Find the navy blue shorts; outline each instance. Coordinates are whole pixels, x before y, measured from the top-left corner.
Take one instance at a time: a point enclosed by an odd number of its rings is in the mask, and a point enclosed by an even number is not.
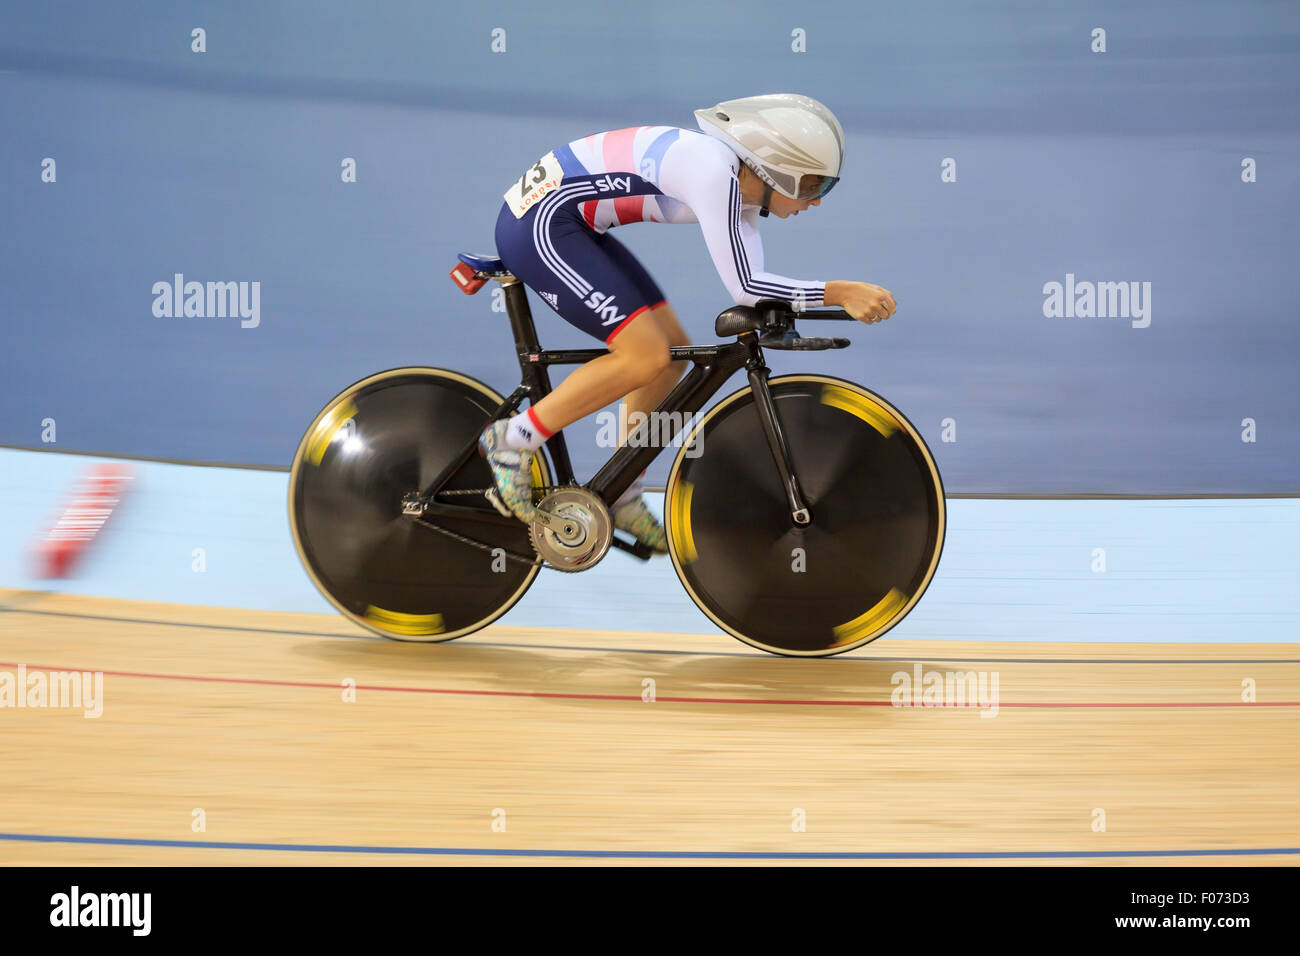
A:
[[[504,201],[494,230],[497,250],[507,269],[541,297],[564,320],[607,344],[630,322],[643,312],[665,303],[665,296],[641,263],[613,235],[597,233],[587,223],[577,202],[564,202],[558,189],[517,219]]]

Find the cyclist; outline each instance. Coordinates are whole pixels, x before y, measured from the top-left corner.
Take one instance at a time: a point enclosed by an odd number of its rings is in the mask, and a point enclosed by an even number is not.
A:
[[[818,204],[839,179],[844,157],[844,131],[832,112],[820,102],[799,94],[768,94],[725,101],[695,114],[700,131],[664,126],[641,126],[594,134],[559,147],[541,158],[505,194],[494,233],[498,254],[509,271],[537,293],[566,321],[605,342],[610,352],[576,369],[552,393],[511,419],[493,423],[482,435],[478,446],[494,472],[497,509],[529,522],[532,516],[531,455],[555,432],[621,397],[619,443],[626,441],[629,414],[649,414],[674,387],[683,369],[670,360],[669,347],[690,344],[677,316],[646,268],[607,230],[631,222],[699,223],[717,271],[736,304],[752,305],[761,298],[787,299],[797,308],[836,305],[866,323],[887,319],[897,308],[891,292],[875,284],[847,280],[817,281],[792,279],[766,271],[757,218],[773,212],[782,219]],[[643,473],[612,508],[615,526],[662,555],[667,550],[664,530],[642,499]]]

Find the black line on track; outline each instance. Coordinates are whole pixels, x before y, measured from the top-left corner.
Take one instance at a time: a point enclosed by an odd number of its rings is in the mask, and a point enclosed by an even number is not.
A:
[[[1144,659],[1112,658],[1018,658],[935,656],[924,657],[914,656],[873,656],[839,657],[840,662],[922,662],[1071,664],[1300,664],[1300,659]],[[27,614],[137,624],[202,629],[375,641],[389,644],[386,638],[364,634],[344,634],[288,629],[129,618],[45,610],[32,610],[11,606],[0,606],[0,613]],[[731,652],[725,651],[713,652],[636,648],[598,647],[544,644],[527,644],[497,641],[473,641],[472,646],[547,650],[601,652],[680,656],[725,657],[771,660],[782,660],[778,656],[761,653]],[[32,592],[43,595],[51,592]],[[425,642],[432,644],[452,642]]]

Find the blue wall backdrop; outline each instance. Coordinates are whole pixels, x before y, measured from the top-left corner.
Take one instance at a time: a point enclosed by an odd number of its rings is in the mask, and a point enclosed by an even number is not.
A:
[[[314,412],[342,386],[375,370],[412,363],[458,368],[507,392],[513,383],[507,322],[486,293],[467,299],[446,278],[458,250],[489,251],[501,192],[540,153],[583,134],[637,124],[693,125],[692,109],[737,96],[790,89],[819,97],[839,114],[849,135],[846,177],[821,207],[796,220],[763,222],[769,268],[801,278],[870,280],[894,291],[900,312],[885,325],[853,326],[848,352],[770,356],[776,372],[818,369],[866,383],[899,406],[926,435],[951,492],[1086,493],[1300,492],[1300,328],[1294,284],[1300,204],[1300,4],[1279,2],[929,2],[708,4],[671,0],[636,7],[601,3],[247,2],[7,3],[0,10],[0,444],[285,467]],[[696,342],[712,339],[712,317],[729,303],[696,227],[640,224],[617,230],[661,282]],[[155,317],[153,285],[179,273],[192,280],[260,282],[260,320]],[[1073,281],[1150,284],[1147,317],[1046,317],[1044,285]],[[589,475],[602,453],[591,419],[569,430],[579,472]],[[531,297],[545,344],[591,344]],[[356,159],[357,183],[341,181],[344,158]],[[42,445],[44,419],[55,420],[57,443]],[[191,51],[193,29],[206,31],[206,52]]]

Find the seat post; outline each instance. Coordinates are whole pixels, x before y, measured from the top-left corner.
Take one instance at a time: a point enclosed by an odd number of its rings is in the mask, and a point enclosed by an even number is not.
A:
[[[552,391],[547,366],[536,359],[542,350],[538,338],[528,302],[524,283],[512,276],[501,281],[506,301],[506,307],[517,349],[517,355],[522,375],[521,390],[529,399],[531,405],[535,405]],[[570,484],[575,479],[564,433],[558,430],[546,442],[555,466],[555,478],[559,484]]]
[[[522,356],[527,353],[535,353],[541,350],[526,294],[526,286],[516,278],[512,278],[502,283],[509,318],[518,353]]]

